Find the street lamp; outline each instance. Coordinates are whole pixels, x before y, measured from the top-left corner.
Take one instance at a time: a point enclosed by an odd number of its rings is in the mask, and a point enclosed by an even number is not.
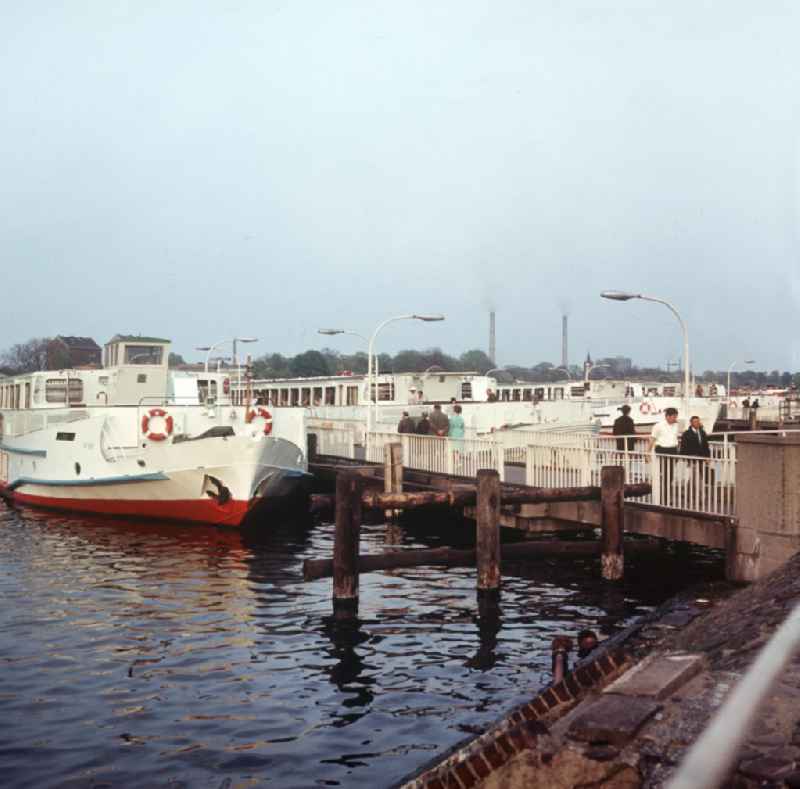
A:
[[[592,370],[602,368],[611,368],[611,365],[606,363],[600,363],[596,364],[592,364],[591,366],[587,366],[584,381],[589,381],[590,375]]]
[[[207,351],[207,354],[204,367],[205,372],[207,373],[211,354],[216,348],[229,342],[232,342],[233,354],[233,358],[232,359],[234,366],[238,366],[237,351],[237,343],[240,342],[248,343],[257,342],[257,338],[244,337],[235,337],[233,338],[220,341],[210,346],[200,346],[196,348],[196,350]]]
[[[681,328],[683,337],[684,397],[685,420],[689,418],[689,389],[690,383],[689,360],[689,345],[687,328],[683,320],[677,310],[672,304],[665,300],[641,294],[636,294],[619,291],[603,291],[600,295],[604,298],[612,300],[623,301],[634,299],[639,299],[659,303],[667,307],[676,316]]]
[[[739,362],[735,361],[730,364],[727,373],[727,380],[726,395],[729,402],[731,397],[731,374],[733,367]],[[755,360],[750,359],[748,360],[744,360],[743,364],[747,365],[754,364]]]
[[[357,332],[348,330],[334,329],[318,329],[317,333],[322,335],[333,336],[343,334],[355,336],[363,340],[365,344],[369,344],[367,338],[363,335]],[[377,359],[376,364],[377,366]]]
[[[568,367],[562,365],[554,368],[552,369],[557,370],[563,370],[566,372],[568,380],[572,380],[572,377],[568,368]]]
[[[369,341],[368,348],[368,373],[367,377],[368,385],[368,391],[367,436],[371,433],[373,424],[373,409],[376,405],[377,399],[377,385],[376,387],[375,396],[373,401],[373,350],[376,337],[383,328],[390,323],[402,320],[418,320],[426,322],[444,321],[445,316],[440,314],[427,315],[415,314],[409,314],[389,318],[380,323],[373,332]]]

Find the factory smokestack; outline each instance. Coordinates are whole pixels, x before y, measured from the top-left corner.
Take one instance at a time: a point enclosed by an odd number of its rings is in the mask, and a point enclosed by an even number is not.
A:
[[[495,310],[490,310],[489,333],[489,357],[493,365],[496,363],[496,345],[495,322]]]
[[[562,317],[562,355],[561,364],[564,368],[568,368],[568,317],[565,313]]]

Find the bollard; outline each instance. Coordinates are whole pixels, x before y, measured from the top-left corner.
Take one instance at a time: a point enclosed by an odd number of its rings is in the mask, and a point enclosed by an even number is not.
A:
[[[484,593],[495,594],[499,592],[501,579],[500,570],[500,546],[499,521],[501,500],[500,493],[500,479],[497,470],[481,469],[477,475],[477,532],[476,549],[477,571],[477,587],[479,595]]]
[[[624,521],[624,468],[619,466],[603,466],[601,470],[601,509],[602,549],[601,553],[602,577],[606,580],[622,580],[624,569],[623,539]]]
[[[345,472],[337,474],[336,487],[336,511],[333,562],[333,603],[335,617],[346,618],[356,615],[358,608],[359,574],[358,565],[360,532],[362,509],[361,499],[364,483],[363,478],[355,474]]]

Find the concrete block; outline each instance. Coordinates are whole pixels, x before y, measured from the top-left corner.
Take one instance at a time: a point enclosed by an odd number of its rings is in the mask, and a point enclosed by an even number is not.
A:
[[[650,656],[635,666],[603,690],[605,694],[617,694],[663,700],[701,671],[705,664],[704,655],[688,654],[662,655],[655,654]]]
[[[661,709],[661,704],[651,699],[616,695],[603,695],[575,717],[567,732],[568,736],[576,740],[592,743],[608,743],[612,745],[623,745],[632,738],[646,721]]]

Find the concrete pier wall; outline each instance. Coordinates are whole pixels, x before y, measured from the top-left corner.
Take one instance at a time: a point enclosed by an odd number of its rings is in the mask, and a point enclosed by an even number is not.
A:
[[[800,550],[800,434],[789,433],[765,435],[741,435],[737,437],[737,477],[736,512],[738,523],[734,548],[728,556],[728,578],[738,581],[753,581],[765,576],[786,562],[792,555]]]

